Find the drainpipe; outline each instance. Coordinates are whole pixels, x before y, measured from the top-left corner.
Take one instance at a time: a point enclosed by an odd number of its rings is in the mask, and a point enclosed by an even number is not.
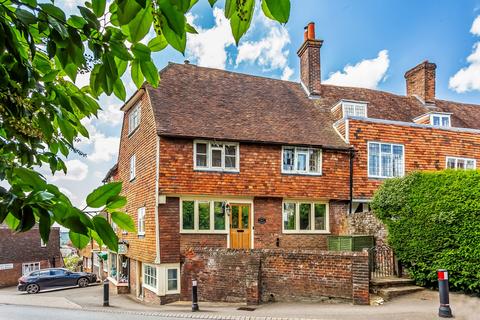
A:
[[[353,213],[352,212],[353,206],[353,175],[354,155],[354,149],[350,149],[349,156],[349,166],[350,164],[349,171],[349,214]]]
[[[155,264],[160,264],[160,233],[159,226],[158,207],[159,203],[158,205],[159,195],[158,196],[159,189],[158,191],[159,185],[159,167],[160,145],[160,136],[157,135],[156,144],[156,158],[155,181],[155,217],[156,239],[156,253]]]

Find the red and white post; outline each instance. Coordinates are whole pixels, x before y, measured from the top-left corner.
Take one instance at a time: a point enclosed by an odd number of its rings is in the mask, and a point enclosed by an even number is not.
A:
[[[439,317],[450,318],[452,317],[452,312],[449,303],[449,292],[448,275],[448,271],[443,269],[441,269],[437,271],[439,290],[440,305],[439,310]]]

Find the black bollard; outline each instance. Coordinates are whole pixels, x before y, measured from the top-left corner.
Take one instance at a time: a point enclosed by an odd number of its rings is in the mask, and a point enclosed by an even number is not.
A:
[[[197,282],[198,281],[194,280],[192,282],[192,312],[200,311],[199,310],[198,301],[197,286]]]
[[[109,305],[109,283],[108,279],[105,279],[103,283],[103,305],[104,307],[108,307]]]
[[[451,318],[452,316],[452,312],[449,303],[449,290],[448,275],[448,271],[443,269],[437,271],[438,278],[439,292],[440,303],[439,312],[439,317],[447,318]]]

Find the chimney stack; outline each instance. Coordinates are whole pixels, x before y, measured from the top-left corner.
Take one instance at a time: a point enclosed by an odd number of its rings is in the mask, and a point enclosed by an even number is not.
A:
[[[308,91],[310,96],[321,96],[321,79],[320,56],[320,49],[324,41],[322,40],[315,39],[315,24],[311,21],[304,29],[304,42],[297,53],[300,59],[300,75],[301,81]]]
[[[434,103],[435,101],[436,64],[430,62],[426,60],[405,73],[406,85],[407,96],[415,96],[421,99],[425,103]]]

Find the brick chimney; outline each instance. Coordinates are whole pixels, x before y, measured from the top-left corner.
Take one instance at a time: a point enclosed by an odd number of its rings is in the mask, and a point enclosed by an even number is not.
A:
[[[405,73],[406,85],[407,96],[416,96],[422,100],[426,103],[434,103],[435,101],[436,64],[430,62],[426,60]]]
[[[311,22],[305,27],[304,36],[304,42],[297,53],[300,59],[300,75],[301,81],[308,91],[310,96],[321,96],[321,79],[320,56],[320,49],[324,41],[322,40],[315,39],[315,24]]]

